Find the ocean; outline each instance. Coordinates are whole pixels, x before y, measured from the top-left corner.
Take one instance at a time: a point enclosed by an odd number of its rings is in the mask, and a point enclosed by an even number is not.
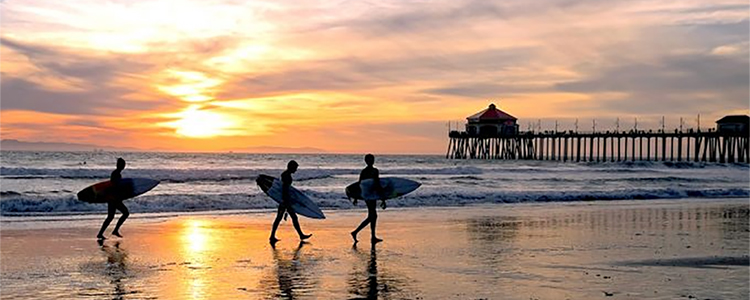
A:
[[[105,152],[41,152],[3,151],[0,157],[0,213],[5,216],[66,215],[98,213],[106,211],[106,205],[84,203],[76,199],[76,192],[90,185],[108,179],[118,157],[123,157],[128,163],[122,177],[144,177],[160,180],[161,184],[148,193],[125,202],[131,212],[179,212],[274,209],[277,204],[261,192],[254,180],[258,174],[280,175],[289,160],[294,159],[301,165],[294,177],[294,185],[313,199],[324,209],[354,209],[344,194],[344,187],[357,180],[359,172],[364,166],[363,155],[315,154],[167,153]],[[376,155],[376,165],[382,176],[398,176],[422,182],[422,186],[415,192],[388,203],[389,207],[468,206],[474,204],[639,199],[718,198],[750,198],[750,167],[746,164],[730,164],[683,162],[629,162],[583,163],[540,161],[448,160],[442,156],[410,155]]]

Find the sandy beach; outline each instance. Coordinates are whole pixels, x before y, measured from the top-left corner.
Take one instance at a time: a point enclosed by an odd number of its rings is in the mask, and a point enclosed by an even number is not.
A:
[[[327,220],[302,219],[303,230],[314,234],[309,243],[300,244],[289,221],[282,224],[275,250],[266,242],[273,215],[269,212],[230,214],[161,215],[137,214],[123,226],[124,239],[108,239],[100,246],[94,238],[101,215],[72,218],[3,218],[1,234],[2,299],[54,298],[59,299],[340,299],[363,298],[404,299],[748,299],[749,205],[747,199],[687,199],[683,200],[618,201],[493,205],[452,208],[428,208],[388,209],[380,213],[378,233],[385,241],[372,247],[365,230],[354,247],[349,233],[365,215],[365,211],[326,211]]]

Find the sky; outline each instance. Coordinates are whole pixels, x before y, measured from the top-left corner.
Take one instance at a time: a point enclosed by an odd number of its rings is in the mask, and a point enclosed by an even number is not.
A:
[[[154,150],[185,151],[229,151],[264,146],[299,148],[310,147],[338,153],[446,153],[448,128],[462,127],[466,117],[486,108],[491,103],[519,119],[520,128],[551,129],[557,120],[560,130],[573,129],[576,119],[582,129],[645,128],[659,128],[663,116],[666,128],[684,127],[712,127],[716,119],[728,114],[750,113],[749,8],[747,1],[529,0],[518,1],[456,0],[417,1],[405,0],[380,1],[98,0],[66,1],[0,0],[0,138],[28,141],[80,143]]]

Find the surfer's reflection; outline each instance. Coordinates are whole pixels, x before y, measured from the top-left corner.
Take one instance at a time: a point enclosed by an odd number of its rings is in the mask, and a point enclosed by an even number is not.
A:
[[[269,293],[268,298],[276,299],[280,298],[285,299],[294,299],[304,295],[311,291],[315,283],[311,281],[306,271],[311,269],[310,262],[303,258],[302,251],[303,247],[309,243],[302,241],[294,251],[291,258],[286,258],[282,251],[272,245],[273,252],[273,256],[276,266],[275,283],[273,279],[265,280],[261,283]],[[278,292],[273,291],[273,285],[278,285]]]
[[[114,285],[114,292],[112,293],[113,299],[123,299],[124,295],[130,294],[125,289],[122,281],[127,277],[127,263],[126,263],[128,254],[125,250],[120,248],[120,242],[118,241],[111,245],[104,244],[104,240],[98,240],[97,243],[99,244],[100,248],[106,255],[107,260],[104,271],[109,278],[111,283]]]
[[[360,252],[357,247],[357,243],[351,247],[357,255],[363,260],[367,259],[367,265],[364,271],[357,265],[355,270],[351,275],[349,282],[349,293],[355,295],[354,299],[370,299],[413,298],[418,296],[418,293],[410,292],[405,289],[407,278],[401,279],[394,276],[390,276],[387,272],[379,271],[377,261],[377,253],[376,244],[372,244],[370,250],[368,260],[366,252]]]

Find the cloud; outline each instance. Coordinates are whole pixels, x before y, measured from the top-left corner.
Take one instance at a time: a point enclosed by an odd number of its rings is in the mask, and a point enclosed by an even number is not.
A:
[[[694,112],[711,108],[718,109],[732,109],[747,108],[747,102],[750,97],[748,90],[748,82],[750,82],[750,65],[746,56],[719,56],[707,54],[691,54],[687,55],[668,56],[649,64],[644,63],[636,64],[618,65],[597,71],[581,80],[557,84],[556,88],[562,91],[593,95],[611,93],[618,93],[624,95],[613,99],[599,99],[591,104],[602,110],[636,113]]]
[[[5,110],[26,110],[61,114],[82,115],[88,115],[100,113],[106,113],[107,108],[111,108],[113,111],[117,108],[138,109],[129,105],[122,106],[122,105],[115,106],[118,101],[107,101],[112,97],[124,91],[119,91],[110,89],[103,91],[103,90],[79,92],[49,90],[34,83],[20,78],[16,78],[3,74],[3,79],[0,83],[0,94],[2,98],[2,108]],[[143,107],[144,110],[150,107]]]
[[[473,83],[463,84],[449,85],[438,88],[427,89],[423,90],[424,93],[439,95],[458,96],[470,98],[485,98],[496,97],[500,95],[506,96],[510,94],[520,94],[532,92],[543,92],[552,90],[551,86],[547,85],[510,84],[486,82],[471,82]]]
[[[52,46],[44,46],[25,43],[6,38],[1,38],[0,42],[2,46],[7,47],[28,58],[33,65],[39,68],[39,72],[45,72],[57,75],[66,78],[82,80],[87,83],[93,85],[97,83],[102,84],[107,84],[112,80],[118,76],[125,76],[139,73],[149,69],[149,65],[131,60],[129,57],[121,56],[85,55],[78,54],[60,47]]]
[[[47,112],[72,117],[57,128],[87,128],[148,130],[152,143],[191,146],[191,141],[174,135],[162,139],[180,128],[162,128],[160,124],[179,121],[183,112],[195,103],[201,112],[190,124],[201,127],[201,115],[219,114],[239,120],[228,136],[217,139],[223,143],[256,142],[271,135],[298,134],[297,142],[338,144],[337,140],[353,138],[340,144],[343,150],[397,148],[402,151],[444,144],[442,120],[460,119],[487,106],[487,100],[501,98],[503,109],[524,119],[635,115],[670,115],[747,110],[748,93],[748,20],[746,3],[729,0],[679,2],[579,0],[488,1],[416,0],[317,2],[268,1],[182,1],[177,9],[171,1],[130,2],[126,1],[71,3],[24,0],[3,4],[3,32],[0,48],[3,52],[2,110]],[[364,133],[377,139],[366,141],[352,139]],[[415,145],[407,141],[422,137],[429,140]],[[205,150],[217,145],[201,140]],[[314,146],[337,151],[335,147],[318,144]]]
[[[405,86],[417,81],[426,82],[430,81],[439,82],[455,79],[478,77],[482,79],[507,77],[502,73],[513,67],[520,67],[531,59],[535,49],[524,47],[523,48],[491,49],[479,51],[451,53],[447,55],[433,55],[407,56],[391,59],[373,57],[369,59],[350,57],[326,60],[315,60],[296,63],[282,70],[257,74],[238,75],[225,88],[225,92],[219,95],[220,98],[256,97],[306,91],[346,91],[353,92],[382,87]]]

